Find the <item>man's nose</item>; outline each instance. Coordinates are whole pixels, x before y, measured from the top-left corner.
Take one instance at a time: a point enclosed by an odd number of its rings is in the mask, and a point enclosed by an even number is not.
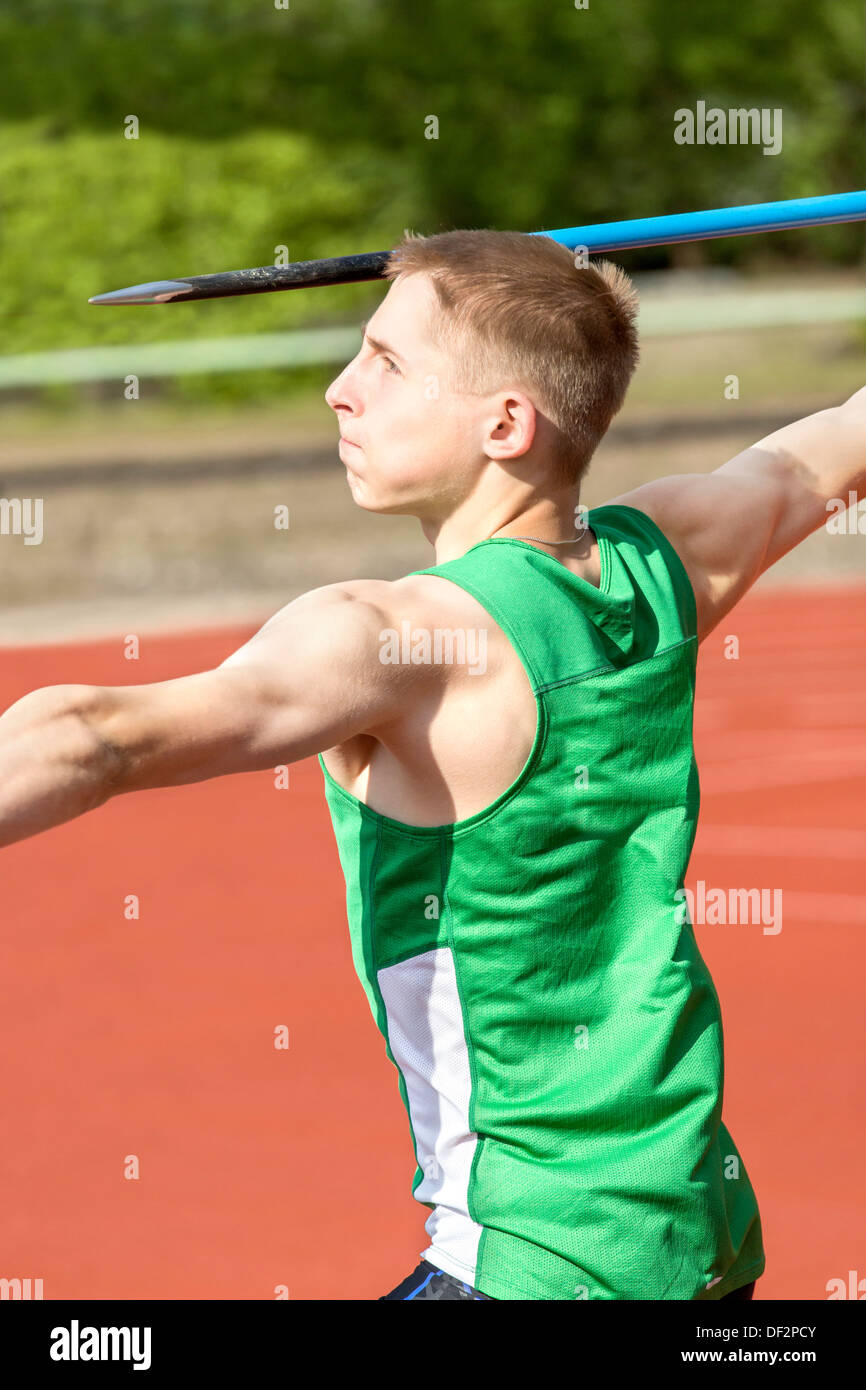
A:
[[[342,379],[342,373],[331,382],[325,393],[325,400],[329,407],[336,411],[337,405],[337,401],[339,394],[339,390]]]
[[[336,412],[341,408],[348,409],[355,409],[354,397],[351,387],[351,364],[348,364],[327,389],[325,396],[326,403]]]

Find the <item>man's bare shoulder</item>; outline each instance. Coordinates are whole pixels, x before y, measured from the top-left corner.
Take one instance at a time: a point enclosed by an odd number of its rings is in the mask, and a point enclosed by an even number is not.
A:
[[[605,502],[603,506],[629,506],[646,514],[663,530],[691,535],[716,516],[719,503],[726,507],[726,513],[735,507],[746,520],[754,501],[766,495],[769,489],[767,477],[757,474],[726,472],[721,468],[702,473],[692,472],[655,478]]]
[[[726,613],[730,611],[773,559],[771,542],[783,508],[786,476],[770,459],[764,467],[750,465],[744,454],[711,472],[666,476],[649,482],[611,500],[604,505],[631,507],[646,514],[658,527],[679,556],[695,593],[699,640],[707,636]]]
[[[363,607],[370,615],[394,625],[406,619],[418,624],[432,623],[439,619],[446,620],[470,609],[474,612],[483,611],[480,604],[465,590],[441,576],[422,574],[410,574],[394,580],[372,579],[357,579],[340,581],[309,592],[302,596],[303,600],[324,608],[333,603],[355,603]]]
[[[411,574],[394,580],[356,579],[327,586],[328,594],[307,595],[308,601],[326,605],[321,617],[326,620],[327,605],[338,603],[350,612],[354,602],[363,612],[369,640],[375,639],[385,665],[381,669],[395,685],[397,704],[365,730],[322,751],[327,771],[348,790],[357,790],[356,779],[362,776],[380,744],[399,745],[401,731],[441,712],[443,699],[467,672],[459,663],[421,659],[426,636],[434,652],[437,631],[487,627],[489,615],[471,594],[440,576]],[[502,658],[494,638],[487,661],[489,669],[497,669]]]
[[[269,617],[260,629],[261,633],[273,637],[290,628],[295,621],[348,625],[369,631],[402,617],[419,617],[435,610],[443,588],[452,588],[436,582],[435,577],[411,575],[394,580],[361,578],[340,580],[311,589],[293,598]]]

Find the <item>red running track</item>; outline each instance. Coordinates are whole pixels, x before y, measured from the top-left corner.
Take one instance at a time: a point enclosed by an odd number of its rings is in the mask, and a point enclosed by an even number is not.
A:
[[[396,1079],[352,969],[340,871],[316,761],[292,765],[288,790],[276,790],[271,772],[131,795],[3,851],[3,921],[0,943],[4,1069],[0,1089],[6,1136],[0,1148],[0,1278],[42,1278],[45,1299],[273,1299],[282,1284],[292,1299],[375,1299],[409,1272],[426,1242],[423,1210],[410,1197],[414,1160]],[[723,890],[782,890],[782,918],[694,925],[722,1002],[726,1042],[725,1120],[742,1154],[760,1202],[768,1260],[757,1298],[826,1299],[830,1279],[866,1278],[866,1223],[862,1193],[866,811],[866,587],[752,592],[701,647],[695,737],[702,784],[702,814],[687,887]],[[112,684],[157,682],[214,666],[251,635],[249,626],[143,639],[138,662],[125,661],[121,640],[5,650],[0,677],[0,708],[41,684]],[[274,1029],[288,1027],[289,1049],[275,1050]],[[128,1154],[140,1161],[139,1179],[124,1177]],[[125,917],[125,901],[135,894],[139,919]]]

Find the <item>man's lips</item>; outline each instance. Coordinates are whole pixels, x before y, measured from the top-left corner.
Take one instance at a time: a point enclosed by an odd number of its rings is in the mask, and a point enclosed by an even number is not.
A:
[[[340,443],[348,446],[354,448],[361,448],[353,441],[352,441],[345,436],[341,436]]]

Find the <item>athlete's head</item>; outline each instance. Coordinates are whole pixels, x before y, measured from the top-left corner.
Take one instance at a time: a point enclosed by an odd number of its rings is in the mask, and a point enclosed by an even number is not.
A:
[[[361,350],[327,390],[326,399],[338,415],[342,434],[341,455],[356,504],[370,511],[408,514],[440,522],[480,489],[491,502],[514,485],[538,495],[578,487],[597,445],[622,403],[638,357],[635,290],[623,270],[604,260],[579,268],[571,251],[547,237],[491,230],[459,230],[426,237],[409,235],[391,252],[385,276],[393,283],[368,324]]]

